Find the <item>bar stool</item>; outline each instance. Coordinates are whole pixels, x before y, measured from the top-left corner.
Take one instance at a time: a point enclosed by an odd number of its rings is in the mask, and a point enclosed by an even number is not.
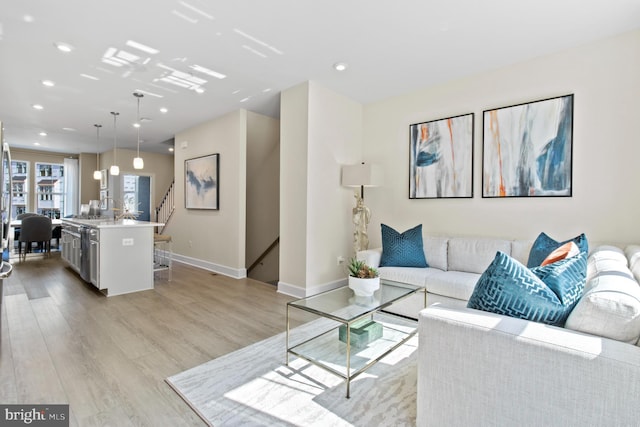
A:
[[[171,281],[172,277],[172,236],[154,233],[154,272],[164,271],[168,271],[168,281]]]

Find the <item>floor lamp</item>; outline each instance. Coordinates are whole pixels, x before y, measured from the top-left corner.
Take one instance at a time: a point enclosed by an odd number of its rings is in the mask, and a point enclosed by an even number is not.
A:
[[[381,170],[377,165],[371,164],[363,164],[351,165],[342,166],[342,177],[341,182],[342,186],[351,187],[359,187],[360,191],[355,193],[356,205],[353,209],[354,237],[353,245],[355,254],[359,251],[368,249],[369,240],[368,238],[367,229],[371,214],[369,208],[364,205],[364,187],[374,187],[382,185],[382,175]]]

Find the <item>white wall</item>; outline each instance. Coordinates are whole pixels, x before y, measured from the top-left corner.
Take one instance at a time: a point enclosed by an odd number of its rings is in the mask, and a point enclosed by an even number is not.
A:
[[[176,187],[176,210],[167,230],[173,239],[173,251],[177,260],[195,265],[233,277],[245,277],[246,191],[246,168],[247,114],[246,110],[240,110],[175,134],[174,166]],[[186,210],[184,203],[184,164],[185,160],[215,153],[220,153],[219,210]],[[185,142],[187,148],[182,148]]]
[[[279,267],[280,275],[278,288],[281,292],[296,294],[300,288],[305,288],[306,278],[307,256],[306,250],[307,234],[307,170],[309,91],[308,84],[302,84],[282,92],[281,96],[280,133],[281,158],[280,165],[280,254]]]
[[[640,206],[640,145],[638,141],[638,118],[640,114],[640,30],[585,46],[378,102],[364,107],[364,131],[365,161],[379,163],[385,171],[385,186],[367,191],[367,202],[373,214],[369,232],[371,247],[380,246],[380,222],[402,231],[422,222],[425,233],[457,235],[496,236],[534,239],[542,230],[559,239],[565,239],[585,231],[590,241],[631,242],[640,243],[640,227],[636,227]],[[573,198],[531,198],[483,199],[481,190],[482,156],[482,114],[484,110],[574,93]],[[408,199],[409,162],[409,124],[449,117],[470,112],[475,114],[474,168],[474,197],[470,199]]]
[[[351,191],[340,186],[341,165],[362,162],[362,106],[343,96],[328,90],[311,81],[282,92],[281,102],[281,226],[280,274],[279,291],[299,296],[312,294],[342,284],[345,279],[345,268],[336,264],[337,256],[349,257],[351,253],[351,211],[354,201]]]

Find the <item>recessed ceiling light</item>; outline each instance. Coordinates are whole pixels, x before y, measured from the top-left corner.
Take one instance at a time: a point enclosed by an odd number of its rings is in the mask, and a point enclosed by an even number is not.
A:
[[[33,108],[37,110],[42,110],[43,108],[43,106],[39,104],[36,104],[32,105]]]
[[[53,81],[49,80],[42,80],[42,82],[41,82],[44,86],[51,87],[55,86],[55,83]]]
[[[195,89],[195,92],[199,94],[201,94],[205,92],[205,90],[203,88],[199,87]]]
[[[81,72],[80,76],[91,80],[100,80],[99,78],[94,76],[82,73]]]
[[[74,128],[66,127],[61,128],[66,131],[73,132],[78,131]]]
[[[40,146],[40,143],[39,142],[35,142],[34,145],[36,146]]]
[[[126,45],[150,54],[155,54],[159,53],[159,50],[134,41],[129,39],[126,43]]]
[[[342,62],[338,62],[333,65],[333,68],[338,71],[344,71],[346,70],[348,66],[347,64]]]
[[[39,135],[42,136],[47,136],[47,133],[45,132],[40,132]]]
[[[23,17],[23,21],[27,23],[31,23],[34,22],[34,19],[32,15],[25,14]]]
[[[174,152],[174,148],[172,147],[171,147],[167,150],[170,152]]]
[[[159,111],[164,114],[166,114],[168,111],[168,109],[163,107],[162,109],[161,107]]]
[[[58,43],[54,43],[54,44],[58,50],[59,50],[66,53],[72,52],[74,49],[70,44],[62,42],[56,42]]]
[[[192,65],[188,67],[192,69],[195,71],[203,73],[219,79],[223,79],[227,77],[226,75],[202,66],[195,64],[197,65]]]

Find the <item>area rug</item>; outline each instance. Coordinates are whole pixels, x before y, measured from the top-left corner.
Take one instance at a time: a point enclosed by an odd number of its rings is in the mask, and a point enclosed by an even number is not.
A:
[[[289,367],[285,362],[286,334],[282,333],[170,377],[165,380],[192,408],[208,425],[217,426],[414,426],[416,417],[416,373],[417,335],[381,360],[351,382],[351,397],[346,399],[346,383],[341,378],[294,356],[290,356]],[[312,333],[319,328],[325,327],[320,320],[292,329],[290,337]]]

